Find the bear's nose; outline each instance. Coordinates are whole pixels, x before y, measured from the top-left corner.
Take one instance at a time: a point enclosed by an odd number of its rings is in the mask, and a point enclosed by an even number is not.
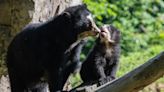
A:
[[[99,28],[98,28],[91,15],[90,13],[87,17],[89,20],[91,24],[92,30],[93,31],[97,33],[100,33],[101,32]]]

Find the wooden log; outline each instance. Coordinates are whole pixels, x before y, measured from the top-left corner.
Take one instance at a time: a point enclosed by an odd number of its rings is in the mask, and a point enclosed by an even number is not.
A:
[[[137,92],[142,89],[149,84],[155,81],[164,75],[164,51],[160,53],[160,54],[153,58],[149,60],[149,61],[135,69],[122,77],[106,84],[102,86],[97,88],[94,92]]]

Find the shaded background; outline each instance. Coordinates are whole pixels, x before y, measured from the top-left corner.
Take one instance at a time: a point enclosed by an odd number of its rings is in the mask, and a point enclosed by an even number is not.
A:
[[[115,26],[120,30],[122,34],[121,45],[121,55],[120,62],[121,62],[119,71],[117,72],[117,76],[119,77],[127,73],[138,66],[142,64],[162,51],[164,51],[164,0],[84,0],[84,1],[88,6],[88,7],[94,15],[93,15],[95,19],[97,24],[100,26],[104,24],[111,24]],[[164,77],[163,77],[151,85],[147,88],[144,89],[143,92],[164,92]],[[91,45],[93,39],[91,39],[91,43],[88,43],[86,51],[84,51],[84,53],[88,51],[92,44]],[[83,59],[84,58],[86,56],[82,55]]]

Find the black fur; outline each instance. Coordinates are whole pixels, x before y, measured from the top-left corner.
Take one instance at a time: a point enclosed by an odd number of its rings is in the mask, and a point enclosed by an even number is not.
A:
[[[106,42],[102,41],[102,37],[99,36],[97,39],[95,44],[89,55],[88,54],[87,58],[82,65],[82,67],[80,73],[81,77],[83,81],[83,85],[88,85],[96,83],[100,82],[99,83],[99,85],[105,84],[105,83],[114,79],[115,79],[115,77],[119,62],[120,48],[120,31],[119,31],[115,28],[112,26],[107,26],[109,33],[110,31],[111,36],[111,40],[115,41],[113,42],[115,43],[109,43],[111,42],[104,43]],[[101,36],[101,33],[100,34]]]
[[[80,70],[82,63],[80,61],[80,54],[83,47],[87,42],[89,40],[85,39],[83,40],[82,40],[73,48],[72,48],[70,52],[66,53],[65,58],[64,56],[65,61],[64,59],[65,62],[63,62],[61,68],[62,66],[62,72],[60,73],[64,74],[60,76],[63,76],[65,80],[63,80],[63,84],[64,83],[66,83],[66,79],[69,77],[70,73],[74,73],[79,70]],[[61,81],[62,81],[62,80],[58,80]]]
[[[67,9],[61,14],[55,17],[51,20],[45,23],[37,24],[33,24],[29,25],[22,30],[13,40],[8,48],[7,57],[7,64],[9,75],[11,86],[11,91],[14,92],[27,92],[31,89],[36,91],[32,92],[37,92],[41,89],[39,88],[33,89],[38,83],[43,82],[48,82],[49,86],[50,92],[55,92],[58,90],[62,90],[63,87],[69,73],[73,71],[73,69],[69,69],[67,65],[65,70],[64,68],[63,70],[62,64],[64,64],[66,55],[65,57],[65,52],[69,47],[69,46],[77,40],[79,34],[85,31],[88,31],[92,29],[92,25],[90,21],[85,17],[90,13],[88,9],[87,9],[85,5],[81,5],[77,6],[71,7]],[[80,52],[81,47],[77,47],[77,51],[75,54]],[[67,68],[68,74],[64,74]],[[42,90],[45,87],[41,87]]]

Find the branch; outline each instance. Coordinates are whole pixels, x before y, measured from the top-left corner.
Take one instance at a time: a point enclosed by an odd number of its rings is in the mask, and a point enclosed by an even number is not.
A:
[[[135,69],[122,77],[118,79],[108,83],[102,86],[97,88],[95,92],[137,92],[142,89],[149,84],[153,82],[158,79],[164,75],[164,51],[160,53],[160,54],[153,58],[149,60],[149,61]]]

